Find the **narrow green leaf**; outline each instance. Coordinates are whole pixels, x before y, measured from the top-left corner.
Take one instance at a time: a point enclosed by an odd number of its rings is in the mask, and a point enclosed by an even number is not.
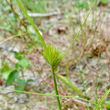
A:
[[[110,92],[110,88],[104,95],[99,102],[95,109],[95,110],[99,110],[98,109],[102,103],[103,101]]]
[[[15,89],[16,90],[23,91],[25,87],[25,80],[18,79],[16,82]],[[22,94],[20,92],[16,92],[17,96],[18,95]]]
[[[71,47],[79,35],[83,27],[86,22],[89,15],[97,1],[98,0],[95,0],[92,6],[87,15],[87,17],[86,17],[84,22],[80,28],[79,32],[77,34],[68,48],[64,54],[63,53],[62,60],[64,57]]]
[[[15,37],[22,36],[26,34],[19,34],[17,35],[16,35],[9,37],[6,39],[0,42],[0,45],[9,40],[14,38]],[[6,30],[6,27],[5,28]]]
[[[13,90],[2,88],[0,88],[2,90],[8,90],[12,91],[17,92],[28,94],[33,94],[43,96],[49,96],[58,97],[62,97],[73,98],[77,99],[88,102],[94,105],[98,105],[96,103],[86,99],[80,97],[70,96],[65,95],[67,96],[64,95],[60,95],[46,94],[36,93],[24,91],[17,90]]]
[[[81,95],[82,96],[84,96],[79,89],[72,84],[67,78],[58,74],[57,73],[57,77],[65,84],[69,87],[74,91]]]
[[[22,5],[19,0],[16,0],[21,9],[31,24],[35,30],[43,46],[48,57],[49,62],[51,62],[51,59],[46,45],[43,38],[40,33],[36,26],[32,20],[29,16],[26,11]]]
[[[12,71],[9,76],[6,82],[6,85],[11,85],[14,81],[19,75],[19,72],[15,70],[16,71]]]

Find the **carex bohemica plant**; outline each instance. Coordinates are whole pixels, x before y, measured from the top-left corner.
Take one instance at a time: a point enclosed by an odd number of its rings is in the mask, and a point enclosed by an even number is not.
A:
[[[86,17],[84,22],[81,27],[78,33],[74,39],[73,40],[69,47],[63,55],[61,54],[59,50],[58,50],[53,46],[49,46],[47,47],[45,43],[43,38],[39,32],[36,26],[32,20],[27,13],[22,5],[19,0],[16,0],[21,9],[29,21],[32,25],[36,32],[41,42],[43,47],[44,47],[45,52],[44,53],[44,57],[46,61],[50,64],[52,73],[53,75],[53,79],[56,93],[57,97],[58,104],[59,106],[59,110],[61,110],[61,106],[60,101],[58,95],[57,85],[54,71],[56,70],[59,64],[66,54],[76,39],[81,31],[85,23],[86,22],[89,15],[92,10],[94,5],[95,5],[97,0],[94,0],[94,3],[89,12],[87,15],[87,17]]]
[[[60,52],[57,50],[52,46],[48,46],[48,49],[47,47],[44,41],[44,40],[36,26],[33,22],[32,20],[27,13],[22,5],[19,0],[16,0],[18,4],[22,10],[23,12],[26,16],[30,23],[31,23],[37,34],[45,50],[44,57],[46,60],[51,66],[51,70],[53,74],[54,85],[55,87],[56,95],[58,95],[57,85],[54,71],[58,66],[60,62],[62,59],[61,55],[60,57]],[[58,96],[57,98],[58,103],[59,107],[59,110],[61,110],[61,106],[60,101]]]
[[[52,45],[48,45],[48,51],[50,56],[51,62],[50,62],[46,53],[45,51],[44,53],[44,57],[48,64],[49,63],[50,64],[52,73],[53,75],[54,84],[56,95],[58,95],[58,92],[56,80],[54,70],[56,70],[60,63],[62,59],[62,53],[53,46]],[[59,97],[57,97],[58,105],[59,105],[59,109],[61,110],[61,106],[60,102]]]

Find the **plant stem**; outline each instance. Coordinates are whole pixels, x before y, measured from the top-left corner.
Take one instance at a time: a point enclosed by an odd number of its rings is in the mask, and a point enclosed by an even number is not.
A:
[[[82,76],[83,71],[82,70],[78,71],[80,72],[81,79],[84,92],[85,96],[87,97],[85,84],[84,83],[83,74]]]
[[[54,69],[55,68],[51,67],[51,72],[52,70],[54,84],[56,95],[59,95],[58,92],[56,80],[55,76]],[[59,105],[59,110],[61,110],[61,106],[60,102],[59,97],[57,97],[58,107]]]

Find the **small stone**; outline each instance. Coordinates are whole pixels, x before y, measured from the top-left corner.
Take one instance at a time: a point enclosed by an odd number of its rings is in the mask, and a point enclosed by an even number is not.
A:
[[[27,96],[26,94],[22,94],[18,97],[20,97],[17,101],[17,103],[22,104],[28,101]]]

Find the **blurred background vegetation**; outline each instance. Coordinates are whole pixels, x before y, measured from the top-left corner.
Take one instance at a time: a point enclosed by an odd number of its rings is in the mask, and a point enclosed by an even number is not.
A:
[[[89,99],[97,104],[110,87],[110,71],[110,32],[109,28],[110,24],[110,0],[98,0],[88,18],[86,23],[83,28],[78,37],[61,63],[58,69],[55,73],[57,77],[57,80],[59,92],[60,95],[66,95],[79,96],[83,98]],[[1,0],[0,3],[0,84],[1,88],[10,89],[42,93],[54,94],[54,89],[51,72],[49,66],[44,59],[43,56],[44,49],[43,49],[38,37],[35,32],[32,26],[26,18],[17,4],[16,0]],[[27,12],[34,22],[46,43],[47,44],[52,44],[63,53],[64,53],[71,43],[77,34],[85,19],[90,9],[93,4],[94,0],[20,0]],[[0,90],[0,94],[1,100],[0,109],[13,110],[51,110],[56,110],[57,103],[55,97],[46,97],[30,95],[25,95],[20,93],[16,93],[7,91]],[[83,101],[67,98],[60,98],[62,107],[62,110],[92,110],[96,107],[90,103]],[[102,105],[100,110],[109,110],[110,96],[108,95]],[[9,106],[11,102],[13,106]],[[7,106],[4,105],[7,104]]]

